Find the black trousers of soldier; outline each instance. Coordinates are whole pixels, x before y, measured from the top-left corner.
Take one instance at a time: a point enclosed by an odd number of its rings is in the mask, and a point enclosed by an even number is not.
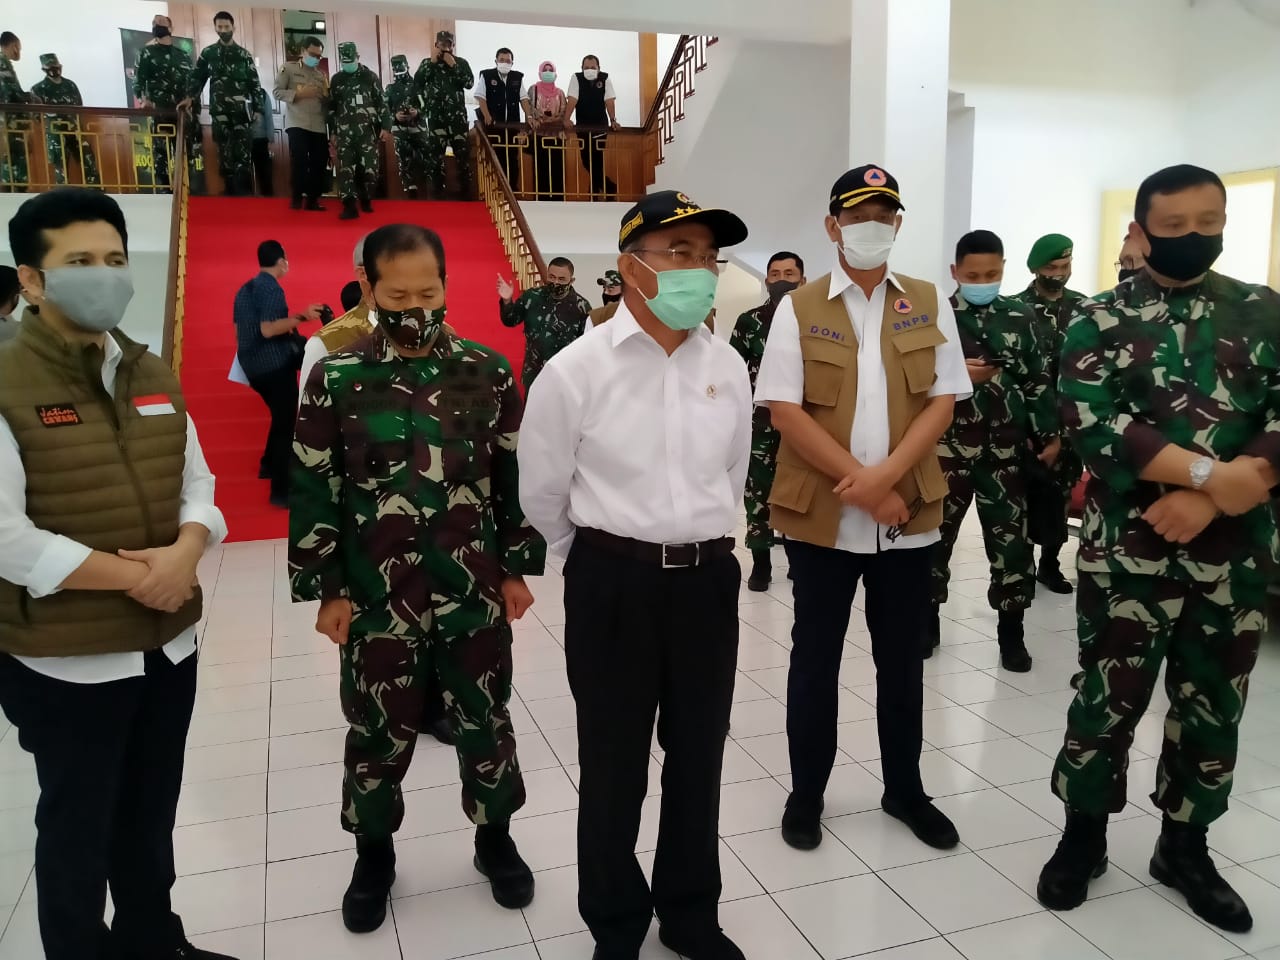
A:
[[[605,149],[607,142],[607,133],[592,133],[582,138],[580,153],[583,166],[589,171],[591,186],[591,194],[593,198],[616,195],[617,187],[606,175],[605,164]]]
[[[785,543],[793,583],[794,619],[787,699],[787,728],[794,793],[816,801],[824,795],[837,750],[839,674],[852,606],[860,580],[866,589],[865,611],[877,677],[877,723],[886,793],[906,803],[924,796],[918,765],[922,744],[923,664],[917,639],[930,601],[931,547],[858,554],[787,539]]]
[[[569,681],[576,702],[580,766],[578,833],[579,909],[598,945],[623,957],[640,949],[655,911],[662,922],[679,930],[715,925],[721,886],[718,850],[720,779],[735,678],[739,628],[736,610],[742,571],[732,555],[697,568],[664,570],[613,553],[577,538],[565,566],[566,656]],[[662,804],[652,890],[635,856],[656,714],[658,743],[665,751],[662,775]]]
[[[145,654],[145,676],[102,683],[72,683],[45,676],[0,653],[0,704],[17,729],[20,746],[33,754],[41,790],[35,817],[37,829],[35,868],[39,923],[46,960],[99,960],[119,956],[174,956],[182,937],[179,919],[172,913],[170,892],[175,880],[173,837],[187,734],[194,703],[197,671],[195,654],[174,665],[161,649]],[[108,953],[104,915],[108,885],[115,908]]]
[[[290,154],[291,186],[291,198],[298,202],[305,198],[318,201],[325,191],[325,177],[329,156],[328,141],[323,133],[314,132],[295,127],[287,130]]]

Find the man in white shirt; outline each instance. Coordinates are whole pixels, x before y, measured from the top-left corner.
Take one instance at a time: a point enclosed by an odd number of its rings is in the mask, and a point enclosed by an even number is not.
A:
[[[621,129],[616,117],[616,96],[609,74],[601,71],[599,58],[593,54],[582,59],[582,69],[571,78],[567,94],[566,117],[573,116],[575,125],[588,128],[584,135],[579,131],[581,160],[590,177],[592,198],[602,198],[616,195],[616,185],[606,176],[605,151],[607,143],[607,130]]]
[[[24,749],[33,754],[41,789],[36,814],[35,876],[43,954],[48,960],[101,960],[114,956],[162,960],[230,960],[189,945],[169,897],[175,878],[173,831],[196,684],[196,627],[203,613],[195,569],[205,550],[225,537],[226,525],[214,502],[214,485],[176,379],[163,361],[116,330],[132,295],[125,222],[117,202],[94,189],[64,188],[25,201],[9,224],[10,244],[29,306],[16,339],[0,347],[0,702]],[[110,931],[103,924],[108,882],[115,909]]]
[[[377,325],[376,311],[363,300],[355,307],[324,326],[307,340],[303,354],[300,375],[300,383],[305,386],[313,367],[327,356],[342,349],[370,334]],[[353,270],[356,281],[365,281],[364,260],[364,245],[368,235],[366,232],[356,243],[353,249]],[[301,390],[298,404],[301,405]]]
[[[721,932],[717,918],[721,884],[718,856],[719,784],[736,668],[740,571],[732,540],[749,460],[751,408],[747,369],[733,349],[702,326],[715,298],[721,249],[744,241],[747,227],[730,212],[701,208],[682,193],[667,191],[649,195],[623,217],[619,241],[624,296],[616,315],[553,357],[529,393],[519,449],[521,505],[553,550],[565,555],[566,660],[577,711],[581,771],[578,832],[579,908],[596,941],[595,960],[635,960],[656,909],[662,943],[691,960],[742,960],[744,954]],[[634,855],[656,712],[664,755],[663,801],[651,890]]]
[[[936,456],[937,442],[950,424],[955,400],[971,395],[971,387],[951,305],[932,283],[890,273],[886,263],[903,216],[897,181],[877,165],[849,170],[833,187],[824,228],[838,253],[834,271],[785,297],[777,308],[758,376],[755,402],[768,407],[782,440],[770,503],[772,527],[785,535],[796,605],[788,689],[788,735],[793,784],[782,821],[783,840],[800,850],[820,844],[823,797],[835,757],[839,672],[851,607],[859,580],[865,581],[867,621],[877,673],[877,716],[885,789],[881,806],[932,847],[953,848],[959,841],[953,825],[924,792],[918,768],[922,742],[922,661],[918,638],[928,609],[932,544],[938,541],[946,484]]]

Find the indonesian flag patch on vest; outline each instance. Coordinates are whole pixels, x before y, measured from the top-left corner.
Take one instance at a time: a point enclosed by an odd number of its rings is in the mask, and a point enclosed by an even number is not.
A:
[[[134,405],[139,415],[144,417],[171,414],[177,413],[169,395],[156,394],[133,398]]]

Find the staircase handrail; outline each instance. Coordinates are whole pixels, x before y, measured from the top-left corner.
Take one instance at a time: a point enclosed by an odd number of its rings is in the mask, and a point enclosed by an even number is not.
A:
[[[547,265],[519,203],[503,171],[492,143],[482,132],[476,131],[472,139],[479,144],[475,151],[480,192],[502,241],[520,290],[528,290],[546,283]]]
[[[680,35],[668,67],[643,126],[646,132],[656,137],[656,163],[661,164],[665,158],[665,145],[674,141],[674,127],[676,122],[684,118],[684,100],[695,93],[694,77],[708,66],[707,49],[718,42],[718,37],[703,35]]]
[[[185,125],[188,121],[188,114],[181,110],[178,114],[175,148],[169,163],[170,186],[172,191],[170,242],[161,354],[163,360],[169,364],[175,375],[180,375],[183,357],[182,349],[185,308],[185,284],[189,188]]]

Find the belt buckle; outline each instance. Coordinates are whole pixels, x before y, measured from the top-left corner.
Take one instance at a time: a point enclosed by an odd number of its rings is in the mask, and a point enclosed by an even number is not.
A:
[[[682,569],[697,566],[700,561],[700,543],[663,543],[662,548],[662,569]],[[668,551],[672,549],[686,548],[693,547],[694,554],[693,563],[679,563],[671,562],[668,557]]]

